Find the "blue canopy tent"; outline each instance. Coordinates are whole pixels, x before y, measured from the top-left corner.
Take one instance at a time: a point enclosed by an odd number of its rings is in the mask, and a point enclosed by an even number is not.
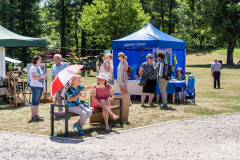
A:
[[[119,63],[118,56],[118,52],[123,52],[127,57],[128,64],[131,66],[132,73],[130,79],[135,75],[138,68],[140,68],[141,64],[145,62],[146,60],[146,55],[150,53],[154,54],[158,51],[162,50],[169,53],[171,55],[169,55],[167,60],[170,64],[175,65],[175,68],[179,67],[183,67],[182,68],[185,74],[185,60],[186,46],[186,42],[182,40],[176,38],[158,30],[150,23],[148,23],[145,27],[136,32],[132,34],[117,40],[113,40],[112,43],[113,55],[114,73],[114,77],[117,78],[117,67]]]

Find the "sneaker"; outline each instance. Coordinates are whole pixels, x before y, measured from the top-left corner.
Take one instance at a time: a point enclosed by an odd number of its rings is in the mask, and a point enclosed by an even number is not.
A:
[[[143,104],[141,104],[141,107],[147,107]]]
[[[161,109],[164,110],[176,110],[172,108],[167,106],[168,105],[161,105]]]
[[[149,105],[150,107],[154,107],[156,106],[152,103],[150,103]]]

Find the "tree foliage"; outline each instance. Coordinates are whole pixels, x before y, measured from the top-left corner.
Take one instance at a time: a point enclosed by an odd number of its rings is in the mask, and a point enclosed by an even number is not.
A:
[[[88,4],[83,7],[83,9],[80,23],[81,29],[85,30],[87,34],[87,43],[90,48],[96,47],[105,48],[110,48],[112,40],[120,38],[140,29],[142,27],[147,24],[150,18],[148,14],[145,14],[142,8],[142,4],[137,0],[93,0],[92,4],[88,5]]]
[[[228,47],[227,54],[227,64],[233,64],[233,52],[236,45],[237,40],[240,38],[240,4],[239,0],[220,0],[222,1],[214,0],[203,0],[203,4],[207,7],[205,7],[203,19],[208,23],[214,36],[216,36],[217,42],[219,44],[227,44],[227,49]]]
[[[124,37],[140,29],[149,22],[162,31],[183,40],[187,41],[187,50],[191,51],[224,48],[228,48],[227,55],[227,64],[233,64],[233,54],[234,48],[239,46],[240,38],[240,4],[239,0],[153,0],[0,0],[0,25],[16,33],[27,36],[40,37],[45,38],[48,44],[48,48],[57,48],[65,56],[66,51],[65,48],[83,48],[77,51],[82,57],[92,53],[84,49],[110,49],[112,40]],[[9,48],[6,53],[11,57],[17,57],[25,62],[30,61],[31,57],[27,57],[24,55],[31,53],[30,49],[14,49]]]

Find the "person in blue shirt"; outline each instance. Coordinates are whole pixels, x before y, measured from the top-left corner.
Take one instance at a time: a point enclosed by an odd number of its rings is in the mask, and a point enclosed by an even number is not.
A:
[[[69,82],[70,85],[66,91],[66,100],[65,104],[69,106],[69,112],[78,114],[79,116],[80,114],[80,118],[75,124],[74,122],[73,129],[76,128],[77,128],[79,132],[79,134],[84,134],[83,130],[83,126],[88,118],[92,115],[92,111],[88,108],[85,107],[79,100],[79,99],[82,95],[81,91],[85,91],[90,90],[94,88],[94,86],[84,86],[80,85],[81,83],[81,77],[77,75],[74,75]]]
[[[62,56],[59,54],[55,54],[54,56],[54,60],[55,64],[51,67],[50,75],[52,76],[52,82],[58,74],[60,72],[64,69],[69,66],[68,63],[64,62],[62,62]],[[56,94],[57,103],[61,105],[62,103],[62,99],[61,95],[62,91],[63,88],[61,88]],[[58,107],[58,111],[60,112],[63,111],[62,107]],[[56,104],[56,102],[53,103]]]

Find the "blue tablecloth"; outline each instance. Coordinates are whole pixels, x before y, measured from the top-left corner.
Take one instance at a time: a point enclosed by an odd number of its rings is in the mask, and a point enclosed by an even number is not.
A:
[[[180,90],[180,92],[182,87],[183,87],[183,91],[187,90],[186,89],[186,81],[169,81],[167,85],[167,89],[166,89],[168,94],[171,94],[176,93],[177,90]],[[157,82],[156,91],[156,96],[157,94],[161,95],[159,87],[159,82]]]

